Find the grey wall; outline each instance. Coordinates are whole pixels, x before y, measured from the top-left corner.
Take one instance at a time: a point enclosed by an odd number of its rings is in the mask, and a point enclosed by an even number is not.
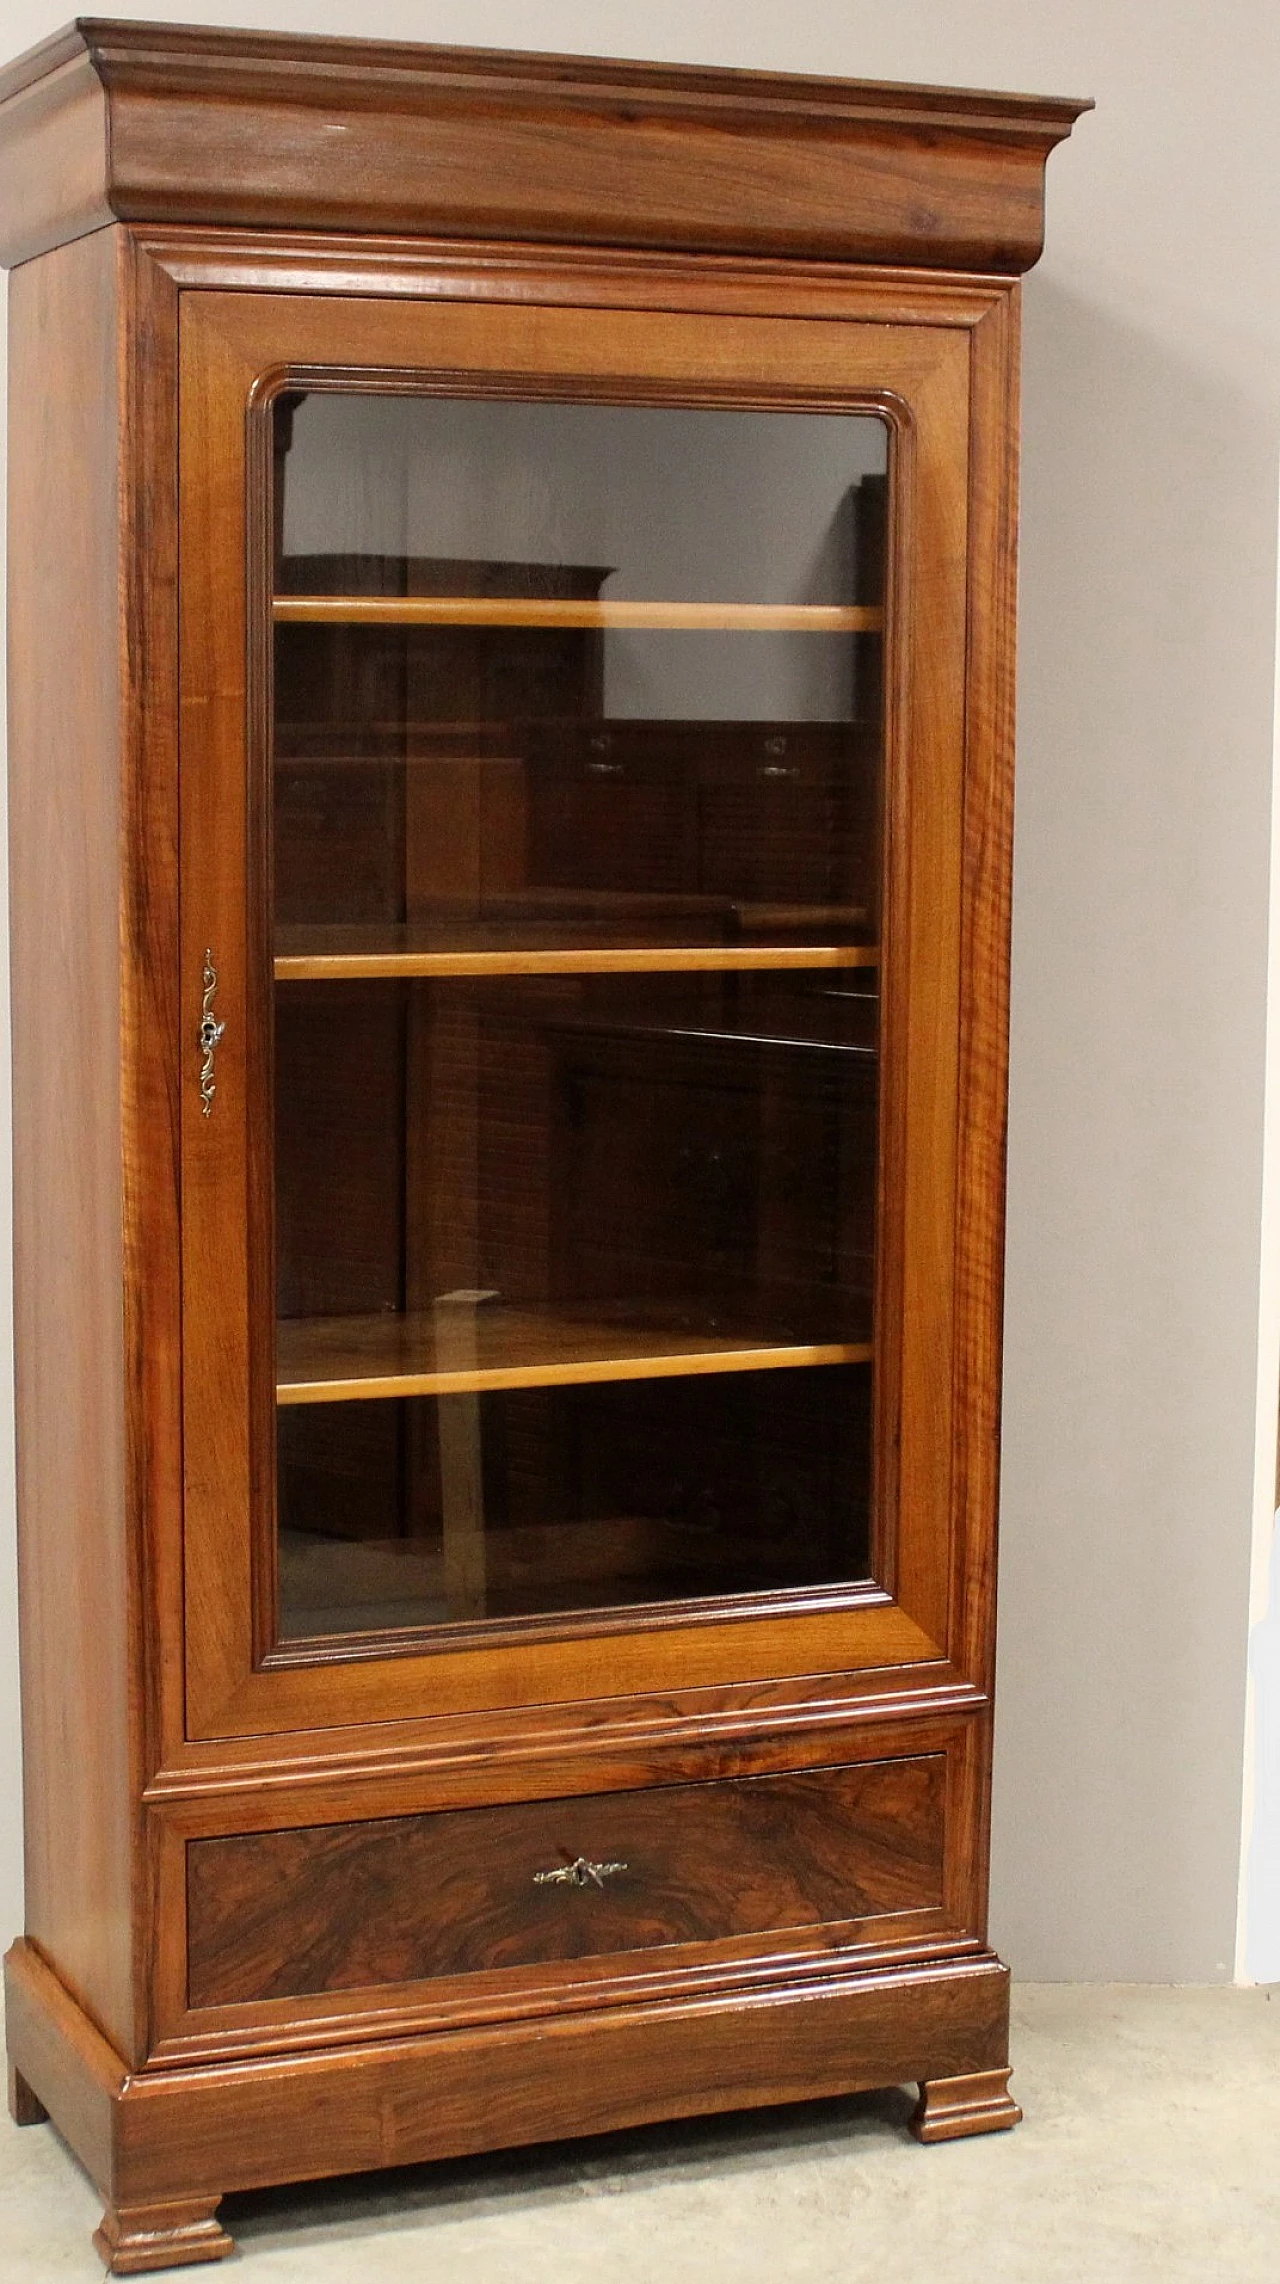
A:
[[[510,0],[303,0],[254,10],[239,0],[225,20],[1094,94],[1100,107],[1050,165],[1048,257],[1027,283],[1020,783],[1017,855],[1001,1678],[993,1911],[995,1936],[1023,1975],[1210,1980],[1231,1973],[1239,1871],[1251,1551],[1258,1517],[1258,1359],[1274,1358],[1275,1271],[1261,1256],[1280,362],[1280,180],[1274,164],[1280,22],[1273,0],[1150,6],[1139,0],[1080,0],[1049,10],[1018,0],[800,0],[784,11],[759,0],[547,0],[535,9]],[[16,1925],[17,1778],[8,1636],[0,1646],[0,1721],[11,1721],[0,1807],[0,1917]],[[66,1],[0,7],[0,47],[15,51],[60,22]],[[217,16],[167,0],[138,14]]]

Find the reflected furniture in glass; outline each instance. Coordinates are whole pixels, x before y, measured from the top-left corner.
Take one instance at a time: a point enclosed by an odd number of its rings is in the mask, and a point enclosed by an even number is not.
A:
[[[117,2274],[221,2257],[228,2190],[802,2095],[917,2081],[923,2141],[1010,2126],[1006,1973],[986,1941],[1010,797],[1017,278],[1038,253],[1044,160],[1079,104],[653,67],[93,23],[0,75],[0,199],[13,278],[11,649],[18,1341],[28,1922],[8,1961],[11,2099],[20,2123],[52,2114],[105,2195],[100,2247]]]

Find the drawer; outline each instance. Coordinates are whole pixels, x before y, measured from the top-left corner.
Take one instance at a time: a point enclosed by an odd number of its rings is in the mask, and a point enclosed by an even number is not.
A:
[[[831,1941],[890,1940],[921,1913],[937,1916],[943,1901],[945,1754],[933,1753],[842,1766],[389,1819],[195,1840],[187,1847],[188,1999],[193,2009],[266,2001],[756,1937],[776,1940],[831,1928]]]

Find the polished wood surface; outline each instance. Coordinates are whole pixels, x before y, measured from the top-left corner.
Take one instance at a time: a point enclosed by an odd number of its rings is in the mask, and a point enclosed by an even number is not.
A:
[[[445,1295],[434,1313],[282,1319],[277,1328],[277,1395],[283,1405],[474,1392],[505,1387],[515,1388],[868,1362],[874,1353],[869,1340],[856,1338],[803,1342],[769,1337],[767,1323],[729,1329],[690,1322],[661,1324],[661,1309],[631,1312],[621,1305],[609,1314],[564,1308],[524,1309],[495,1302],[468,1306],[461,1297],[453,1303],[455,1316],[465,1306],[475,1354],[464,1363],[450,1361],[451,1331],[440,1319],[453,1297]]]
[[[110,2275],[136,2275],[221,2260],[236,2250],[233,2240],[216,2218],[218,2199],[185,2200],[128,2207],[109,2205],[93,2241]]]
[[[46,2122],[49,2112],[11,2061],[8,2066],[8,2108],[12,2123],[21,2128]]]
[[[1007,1979],[986,1944],[1012,713],[1018,271],[1039,249],[1044,158],[1081,106],[688,70],[138,26],[74,27],[0,77],[0,251],[24,262],[12,294],[11,594],[19,1393],[30,1936],[8,1961],[8,2036],[16,2114],[50,2113],[108,2201],[101,2242],[120,2270],[222,2256],[224,2191],[715,2109],[918,2080],[925,2140],[1009,2125]],[[479,1620],[350,1643],[274,1640],[270,1483],[276,1427],[268,1083],[275,993],[344,1003],[344,1054],[374,999],[428,994],[450,945],[432,933],[446,825],[470,908],[453,956],[574,960],[505,971],[521,992],[610,962],[877,970],[883,1016],[873,1572],[850,1583],[638,1608]],[[813,889],[808,841],[784,880],[785,832],[764,833],[728,894],[684,864],[691,788],[732,806],[731,724],[618,729],[630,783],[599,828],[589,781],[603,624],[509,628],[503,687],[543,688],[531,661],[556,650],[566,718],[519,753],[472,733],[400,740],[410,792],[395,813],[382,728],[354,746],[330,710],[342,688],[428,688],[445,650],[463,671],[484,627],[272,623],[270,391],[377,374],[376,387],[724,406],[875,413],[891,424],[887,592],[851,596],[884,630],[849,637],[882,660],[887,735],[883,873]],[[383,1826],[566,1811],[667,1836],[662,1797],[813,1784],[821,1770],[926,1766],[943,1757],[940,1860],[927,1813],[897,1819],[879,1867],[941,1900],[776,1931],[769,1879],[661,1885],[653,1928],[690,1914],[682,1940],[309,1993],[301,1956],[272,1955],[293,1995],[190,2005],[187,1863],[264,1867],[277,1837],[312,1914],[326,1844],[372,1864]],[[347,879],[299,832],[275,943],[269,905],[271,792],[285,815],[353,818]],[[573,867],[594,831],[615,901],[662,876],[666,908],[571,910]],[[381,1271],[387,1227],[349,1215],[331,1212],[334,1276]],[[204,1120],[195,1041],[206,948],[217,958],[217,1096]],[[818,724],[796,755],[795,816],[834,769],[868,772]],[[851,1841],[844,1800],[800,1865],[780,1860],[778,1911]],[[518,1533],[492,1534],[475,1602],[524,1557]],[[498,908],[526,877],[557,883],[558,911]],[[324,1941],[374,1941],[374,1912],[317,1924]],[[277,781],[268,788],[272,641],[280,667]],[[634,1518],[589,1518],[589,1567]],[[312,578],[290,598],[358,596],[360,580]],[[318,647],[331,646],[325,704],[308,713]],[[545,600],[592,602],[583,568]],[[880,846],[871,799],[857,809],[857,845]],[[242,1930],[226,1908],[216,1946],[226,1963]],[[717,1929],[755,1897],[754,1930]],[[406,934],[387,895],[413,888]]]
[[[1042,249],[1044,161],[1087,105],[1076,101],[632,62],[88,20],[54,36],[0,74],[0,254],[10,264],[114,218],[312,229],[457,233],[1009,271],[1030,267]]]
[[[152,1805],[152,1857],[167,1940],[157,1972],[155,2060],[166,2065],[255,2053],[298,2052],[323,2042],[352,2043],[631,2002],[752,1991],[802,1981],[814,1972],[971,1956],[981,1945],[969,1919],[977,1794],[985,1766],[986,1722],[961,1700],[946,1718],[924,1710],[925,1694],[903,1718],[881,1675],[842,1710],[814,1694],[808,1724],[778,1725],[776,1715],[760,1718],[716,1739],[709,1706],[687,1696],[660,1741],[601,1744],[598,1726],[571,1750],[550,1749],[549,1708],[520,1724],[525,1753],[516,1758],[478,1740],[468,1761],[446,1765],[388,1764],[376,1784],[309,1761],[303,1776],[232,1792],[212,1788]],[[186,1940],[189,1849],[199,1841],[372,1821],[412,1822],[437,1813],[552,1803],[571,1816],[577,1800],[605,1792],[641,1799],[653,1788],[690,1787],[934,1756],[944,1758],[941,1903],[906,1915],[793,1927],[782,1943],[750,1934],[684,1942],[675,1956],[645,1948],[264,2002],[243,2006],[190,2008]],[[877,1683],[882,1687],[878,1713],[869,1710]]]
[[[803,1663],[857,1666],[883,1658],[891,1635],[947,1657],[953,1425],[936,1392],[952,1356],[960,866],[965,748],[966,583],[956,536],[966,532],[970,349],[963,330],[855,327],[542,309],[533,336],[525,313],[478,304],[346,304],[334,299],[188,293],[184,301],[184,517],[201,536],[186,668],[193,738],[185,780],[191,815],[187,961],[193,991],[209,940],[229,943],[222,1001],[236,1030],[250,1029],[250,1076],[261,1053],[253,998],[270,981],[236,973],[237,945],[270,941],[264,901],[250,919],[251,889],[230,835],[216,877],[194,857],[229,802],[244,807],[244,717],[229,702],[242,679],[248,512],[267,525],[265,492],[254,509],[245,450],[266,473],[268,432],[246,429],[242,408],[262,373],[375,360],[380,374],[412,377],[439,367],[476,379],[537,357],[557,391],[608,380],[609,394],[705,401],[858,408],[893,389],[914,420],[910,473],[895,510],[919,555],[889,642],[892,654],[890,888],[903,921],[885,945],[887,1156],[878,1307],[894,1338],[875,1358],[883,1417],[879,1450],[898,1452],[874,1560],[897,1608],[849,1611],[838,1648],[823,1645],[826,1618],[777,1615],[779,1659],[796,1656],[792,1627],[810,1636]],[[187,1450],[220,1449],[225,1472],[186,1508],[189,1609],[209,1615],[189,1633],[188,1683],[194,1731],[207,1736],[376,1716],[374,1707],[416,1711],[422,1682],[413,1659],[267,1664],[269,1617],[248,1623],[253,1565],[270,1563],[271,1523],[261,1492],[269,1461],[251,1470],[244,1419],[262,1420],[263,1451],[275,1395],[274,1356],[248,1352],[249,1305],[230,1336],[227,1298],[268,1260],[265,1212],[255,1232],[243,1220],[244,1133],[261,1132],[263,1116],[241,1092],[234,1052],[227,1062],[221,1126],[188,1106],[187,1143],[200,1174],[189,1199]],[[483,1658],[441,1647],[430,1660],[430,1687],[462,1710],[517,1687],[524,1703],[546,1687],[572,1698],[599,1687],[599,1656],[584,1637],[525,1647],[517,1678],[499,1646]],[[689,1658],[706,1682],[759,1670],[750,1623],[724,1634],[725,1666],[709,1664],[716,1627],[699,1617],[696,1649],[634,1625],[627,1670],[667,1681]],[[891,1348],[899,1339],[915,1364],[904,1383]],[[906,1397],[900,1453],[894,1414],[900,1386]],[[212,596],[235,590],[235,609],[217,608]]]
[[[952,1820],[961,1835],[950,1892],[958,1921],[966,1918],[973,1889],[972,1852],[984,1778],[989,1702],[946,1662],[905,1659],[873,1668],[702,1688],[674,1682],[667,1696],[632,1694],[602,1720],[599,1699],[523,1708],[517,1743],[507,1711],[468,1715],[422,1713],[402,1722],[343,1727],[307,1737],[192,1744],[180,1765],[161,1771],[147,1789],[145,1807],[153,1861],[162,1859],[161,1882],[169,1898],[183,1893],[186,1862],[177,1838],[467,1806],[766,1770],[945,1747],[956,1756],[957,1799]],[[165,1956],[175,1973],[182,1961],[172,1948]],[[879,1601],[879,1590],[863,1586],[864,1600]]]
[[[308,596],[289,594],[274,597],[273,614],[276,623],[545,627],[838,633],[883,631],[884,611],[865,607],[788,604],[625,601],[504,600],[487,597]]]
[[[295,928],[280,933],[273,968],[278,982],[420,977],[712,972],[873,968],[880,964],[879,946],[853,944],[645,945],[536,947],[501,945],[495,939],[513,934],[513,928],[477,927],[463,921],[448,931],[448,949],[424,945],[421,925],[372,930]]]
[[[1009,2129],[1020,2122],[1024,2113],[1008,2092],[1010,2069],[1002,2068],[985,2072],[924,2081],[919,2087],[919,2101],[911,2121],[911,2129],[917,2140],[927,2144]]]
[[[970,332],[990,310],[992,294],[1009,283],[990,274],[846,263],[836,259],[763,257],[527,243],[514,238],[453,239],[426,232],[370,236],[353,231],[295,232],[142,223],[128,235],[180,290],[326,292],[415,301],[465,291],[511,307],[535,302],[599,309],[655,307],[714,314],[816,317],[838,322],[933,326]]]
[[[9,495],[9,828],[13,1014],[15,1325],[27,1927],[124,2050],[133,2050],[134,2016],[131,1866],[137,1680],[131,1646],[130,1462],[121,1284],[126,1239],[122,1125],[121,841],[124,803],[120,463],[124,414],[118,385],[118,249],[108,237],[80,242],[14,279],[11,291],[11,469]],[[52,655],[50,630],[75,625],[78,639]]]
[[[967,707],[973,747],[965,814],[963,960],[959,1081],[965,1111],[959,1136],[955,1272],[965,1328],[957,1352],[956,1532],[952,1552],[952,1589],[964,1614],[964,1663],[988,1693],[994,1685],[994,1630],[989,1619],[995,1599],[1002,1365],[1005,1172],[1013,822],[1020,288],[990,311],[975,337],[971,580],[975,603]]]
[[[768,1938],[777,1952],[788,1930],[840,1925],[935,1910],[942,1904],[944,1760],[937,1756],[500,1809],[196,1842],[188,1851],[189,2000],[201,2008],[751,1936]]]
[[[4,1959],[5,2031],[9,2061],[26,2088],[26,2098],[44,2107],[98,2189],[105,2194],[113,2184],[115,2162],[112,2105],[124,2088],[130,2071],[122,2057],[30,1940],[23,1938],[12,1945]]]
[[[221,2197],[236,2190],[621,2128],[656,2119],[767,2105],[908,2082],[997,2075],[1007,2068],[1008,1974],[990,1954],[843,1974],[825,1973],[820,1958],[794,1987],[543,2015],[511,2028],[486,2026],[237,2062],[233,2069],[204,2063],[128,2073],[29,1946],[17,1945],[6,1962],[10,2037],[19,2065],[46,2100],[91,2177],[119,2211],[166,2204],[212,2213]]]

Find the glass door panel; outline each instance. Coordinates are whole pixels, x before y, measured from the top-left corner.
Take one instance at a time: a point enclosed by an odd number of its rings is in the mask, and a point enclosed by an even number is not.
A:
[[[874,417],[315,393],[277,406],[274,727],[275,1068],[279,1638],[290,1641],[834,1584],[869,1576],[878,1120],[882,680],[887,429]]]

